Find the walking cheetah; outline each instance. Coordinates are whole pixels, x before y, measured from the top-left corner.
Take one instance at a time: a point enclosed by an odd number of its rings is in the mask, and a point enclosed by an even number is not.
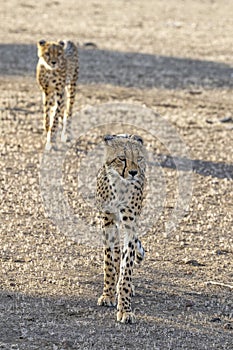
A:
[[[117,301],[117,321],[124,323],[134,323],[134,316],[131,309],[131,296],[134,292],[134,288],[132,284],[132,277],[134,262],[140,263],[144,257],[144,249],[141,245],[140,241],[137,237],[137,221],[141,211],[145,178],[145,170],[146,164],[142,138],[135,135],[124,134],[122,135],[107,135],[104,137],[105,145],[105,163],[99,171],[97,177],[96,201],[97,207],[101,212],[104,241],[104,284],[102,296],[98,300],[98,305],[111,306],[115,306]],[[121,227],[124,232],[124,243],[121,251],[120,242],[120,231]]]
[[[37,66],[37,81],[42,91],[43,97],[44,123],[44,128],[47,134],[47,139],[46,148],[48,151],[51,147],[51,142],[54,142],[55,134],[59,121],[59,117],[62,121],[63,127],[61,140],[65,142],[66,136],[66,128],[69,132],[71,114],[75,98],[77,80],[78,78],[78,50],[76,45],[70,41],[50,41],[40,40],[37,45],[39,58]],[[66,107],[65,104],[65,94],[66,96]]]

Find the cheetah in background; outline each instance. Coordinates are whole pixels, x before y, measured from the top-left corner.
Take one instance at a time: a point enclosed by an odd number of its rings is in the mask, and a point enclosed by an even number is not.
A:
[[[111,306],[117,305],[117,321],[124,323],[133,323],[135,319],[131,307],[131,297],[134,292],[134,288],[132,284],[132,275],[135,262],[140,263],[144,257],[144,250],[139,239],[137,237],[137,221],[141,212],[145,179],[145,172],[146,164],[142,138],[135,135],[122,134],[124,135],[107,135],[104,137],[105,147],[105,161],[97,176],[96,202],[97,206],[101,213],[102,221],[102,227],[104,239],[104,284],[102,296],[98,300],[98,305]],[[120,230],[123,231],[123,246],[121,250],[120,237]]]
[[[37,45],[39,58],[37,66],[37,81],[42,91],[43,99],[44,128],[47,134],[46,150],[49,150],[55,140],[55,136],[59,121],[61,118],[63,127],[61,137],[62,141],[66,141],[66,130],[69,133],[71,115],[75,97],[79,66],[78,59],[78,48],[72,41],[50,41],[40,40]]]

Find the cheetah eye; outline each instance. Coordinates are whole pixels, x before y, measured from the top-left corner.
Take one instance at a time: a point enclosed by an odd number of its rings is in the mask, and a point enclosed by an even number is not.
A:
[[[122,161],[126,161],[126,157],[124,156],[119,156],[118,159]]]
[[[139,157],[137,158],[138,162],[139,162],[143,161],[144,157]]]

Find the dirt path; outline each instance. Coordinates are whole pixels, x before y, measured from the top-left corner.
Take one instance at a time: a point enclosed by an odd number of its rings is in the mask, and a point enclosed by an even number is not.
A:
[[[233,5],[232,1],[138,1],[84,1],[79,0],[55,1],[9,0],[1,8],[0,35],[0,88],[1,146],[0,279],[0,349],[41,350],[83,349],[112,349],[199,350],[232,349],[233,327],[233,299],[232,295],[233,275],[233,241],[232,234],[233,212],[233,160],[232,151],[233,133],[232,96],[233,78],[232,19]],[[102,287],[102,253],[92,210],[88,205],[83,213],[90,225],[86,226],[79,219],[75,229],[79,242],[61,227],[62,205],[53,198],[55,222],[49,219],[42,199],[46,192],[41,183],[41,176],[48,174],[42,166],[44,158],[43,146],[41,94],[35,82],[36,40],[43,39],[68,38],[80,42],[80,73],[78,93],[75,108],[76,141],[68,148],[48,158],[48,167],[56,161],[55,177],[63,160],[62,175],[62,199],[66,197],[73,224],[80,214],[78,188],[90,205],[93,198],[94,172],[101,159],[102,149],[99,145],[100,124],[123,121],[132,124],[143,133],[150,157],[149,174],[152,194],[148,198],[143,221],[148,232],[141,238],[147,251],[145,263],[135,271],[136,295],[133,300],[133,307],[137,316],[137,324],[125,326],[115,322],[115,310],[97,307],[96,303]],[[175,231],[169,234],[166,225],[181,218]],[[207,284],[208,280],[223,283],[223,285]],[[182,210],[175,211],[177,202]],[[96,248],[93,237],[97,237],[98,243]],[[87,243],[80,237],[89,237]],[[49,194],[53,193],[53,188],[49,187]],[[103,106],[104,102],[115,105]],[[193,173],[189,168],[192,160]]]

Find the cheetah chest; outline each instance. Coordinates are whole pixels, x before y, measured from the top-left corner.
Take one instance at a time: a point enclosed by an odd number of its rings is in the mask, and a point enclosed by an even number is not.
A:
[[[43,88],[48,88],[52,90],[57,89],[63,89],[65,85],[65,71],[61,69],[51,70],[42,69],[41,71],[40,78],[40,82]]]
[[[105,177],[102,182],[97,192],[98,198],[99,199],[98,203],[100,207],[101,211],[113,213],[118,214],[123,211],[127,209],[131,211],[133,216],[140,214],[142,200],[143,184],[140,179],[134,180],[127,180],[120,177],[119,174],[110,171]]]

